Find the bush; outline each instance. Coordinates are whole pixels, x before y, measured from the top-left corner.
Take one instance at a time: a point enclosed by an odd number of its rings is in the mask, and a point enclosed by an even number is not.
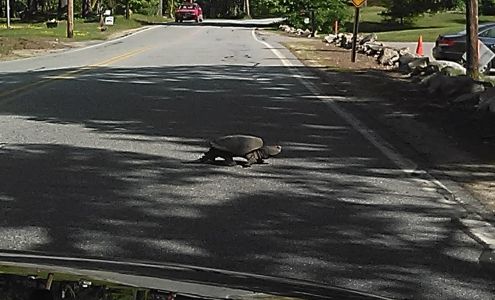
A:
[[[332,1],[324,0],[315,0],[311,1],[307,0],[282,0],[282,5],[286,8],[287,12],[288,22],[293,26],[304,29],[309,28],[312,24],[304,24],[304,19],[310,17],[310,10],[314,8],[315,14],[315,22],[317,31],[326,32],[331,30],[333,24],[336,20],[341,21],[346,20],[349,16],[349,6],[347,1],[343,0],[336,0]]]
[[[495,15],[495,0],[482,0],[480,3],[480,8],[479,10],[481,14],[486,15]]]

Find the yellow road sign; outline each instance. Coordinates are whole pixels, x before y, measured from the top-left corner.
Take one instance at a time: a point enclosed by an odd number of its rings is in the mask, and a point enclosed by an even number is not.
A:
[[[365,0],[352,0],[353,5],[356,7],[360,7],[367,1]]]

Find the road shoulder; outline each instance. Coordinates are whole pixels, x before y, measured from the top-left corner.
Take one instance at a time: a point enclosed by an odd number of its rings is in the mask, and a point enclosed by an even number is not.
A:
[[[289,37],[266,31],[261,32],[288,48],[304,65],[323,80],[321,88],[326,95],[340,97],[338,104],[375,131],[403,155],[417,164],[419,169],[427,171],[428,176],[442,184],[442,193],[447,198],[455,200],[466,209],[466,215],[453,217],[453,222],[472,236],[481,235],[492,235],[495,222],[495,195],[492,191],[495,186],[495,171],[493,149],[495,145],[495,118],[491,115],[481,115],[469,108],[460,106],[451,106],[442,99],[433,99],[421,90],[417,84],[395,72],[387,70],[375,64],[372,58],[359,54],[357,64],[350,63],[350,51],[326,45],[319,40]],[[495,243],[480,243],[486,250],[482,260],[493,268],[493,251]],[[472,220],[484,222],[492,226],[481,226]]]

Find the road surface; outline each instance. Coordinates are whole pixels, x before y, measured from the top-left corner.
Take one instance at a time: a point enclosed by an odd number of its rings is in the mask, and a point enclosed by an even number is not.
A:
[[[65,255],[170,262],[312,280],[404,299],[494,299],[493,279],[479,268],[477,261],[481,248],[450,221],[452,217],[462,213],[458,205],[444,197],[435,184],[411,175],[400,168],[400,160],[354,119],[334,106],[319,91],[324,84],[268,35],[260,36],[251,28],[202,26],[156,26],[127,37],[87,48],[35,58],[1,63],[0,131],[0,248],[9,251],[29,251]],[[228,133],[246,133],[263,136],[266,141],[283,144],[282,156],[251,168],[183,164],[199,157],[207,148],[205,140]]]

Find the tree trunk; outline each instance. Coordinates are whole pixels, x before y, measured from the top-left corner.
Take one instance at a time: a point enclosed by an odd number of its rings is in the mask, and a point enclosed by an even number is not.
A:
[[[157,15],[161,17],[162,15],[163,17],[163,0],[159,0]]]
[[[245,13],[248,18],[251,18],[250,7],[250,1],[248,0],[244,0],[245,2]]]
[[[130,18],[130,11],[129,0],[126,0],[125,7],[125,18],[128,19]]]
[[[479,79],[479,51],[478,28],[478,0],[466,0],[466,45],[467,75],[474,79]]]
[[[82,16],[83,18],[88,17],[91,11],[91,5],[90,0],[82,0]]]
[[[74,15],[73,4],[73,0],[68,0],[67,11],[67,38],[73,38],[74,24]]]

